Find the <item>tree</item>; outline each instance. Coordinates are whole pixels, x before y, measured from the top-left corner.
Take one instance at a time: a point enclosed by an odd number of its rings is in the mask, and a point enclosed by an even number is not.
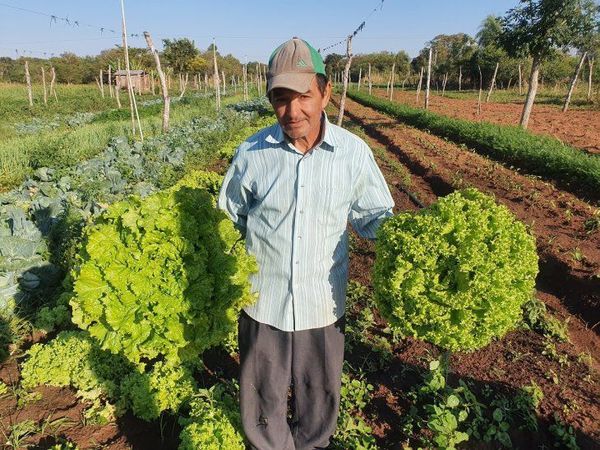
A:
[[[187,71],[191,71],[191,66],[194,59],[199,53],[198,49],[195,46],[194,42],[187,38],[183,38],[181,39],[163,39],[163,43],[164,47],[163,56],[169,66],[177,73],[183,73]]]
[[[529,78],[529,88],[520,121],[521,127],[527,128],[529,119],[537,91],[539,73],[542,62],[552,55],[557,49],[573,45],[579,37],[592,32],[598,13],[598,9],[593,0],[520,0],[520,5],[509,10],[501,20],[502,26],[502,32],[500,39],[502,47],[512,56],[530,56],[532,60],[531,72]]]

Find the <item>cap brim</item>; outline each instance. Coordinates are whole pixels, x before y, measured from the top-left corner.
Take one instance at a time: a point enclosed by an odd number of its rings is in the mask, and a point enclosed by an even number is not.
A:
[[[299,93],[305,93],[309,91],[311,87],[312,81],[315,77],[315,73],[301,73],[295,72],[293,73],[285,73],[277,75],[268,80],[268,88],[267,93],[276,88],[283,88],[292,90]]]

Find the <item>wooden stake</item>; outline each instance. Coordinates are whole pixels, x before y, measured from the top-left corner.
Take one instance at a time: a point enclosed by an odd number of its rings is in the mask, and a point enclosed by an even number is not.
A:
[[[113,98],[114,92],[113,94],[112,78],[112,74],[111,67],[109,64],[108,69],[108,79],[109,93],[111,98]]]
[[[170,102],[170,98],[168,94],[167,84],[166,80],[165,75],[161,67],[161,64],[158,52],[154,46],[152,39],[149,32],[144,32],[144,36],[147,43],[148,47],[154,58],[155,63],[160,82],[163,101],[163,112],[162,129],[163,133],[168,132],[169,126]]]
[[[32,88],[31,84],[31,80],[29,70],[28,62],[29,61],[25,60],[25,74],[27,86],[28,99],[29,105],[31,108],[33,105]]]
[[[459,66],[459,71],[458,86],[458,90],[461,91],[462,89],[462,66]]]
[[[447,84],[448,78],[448,73],[445,73],[443,78],[442,85],[442,97],[446,96],[445,95],[445,89]]]
[[[420,76],[417,88],[416,95],[416,101],[418,105],[420,94],[420,92],[422,87],[422,83],[424,71],[424,69],[425,68],[421,67],[420,72]]]
[[[569,89],[564,102],[562,109],[563,113],[567,111],[571,100],[572,95],[582,67],[584,62],[587,55],[587,50],[582,55],[579,62],[570,84]]]
[[[214,74],[214,83],[216,98],[216,110],[219,111],[221,107],[220,89],[220,85],[219,74],[216,55],[216,47],[215,40],[213,37],[213,52]]]
[[[392,68],[390,84],[390,95],[389,100],[392,101],[393,101],[394,84],[395,80],[395,63],[393,63]]]
[[[483,81],[481,69],[479,65],[478,64],[479,78],[479,91],[478,96],[477,111],[477,115],[480,116],[481,114],[481,99],[482,93]]]
[[[223,95],[226,95],[226,78],[223,70],[221,71],[222,79],[222,86],[223,90],[222,91]]]
[[[373,94],[372,93],[372,86],[371,69],[371,65],[369,62],[368,69],[368,79],[369,95]]]
[[[429,106],[430,84],[431,80],[431,76],[432,54],[432,49],[430,46],[429,53],[428,63],[427,78],[426,84],[425,105],[425,109],[427,110]]]
[[[124,0],[121,0],[122,28],[122,34],[123,46],[124,48],[128,90],[130,103],[132,126],[132,130],[134,137],[136,132],[136,118],[137,120],[141,142],[143,142],[143,132],[141,128],[141,124],[137,107],[134,90],[132,84],[128,49],[126,23],[124,5]]]
[[[205,72],[204,77],[204,91],[206,95],[208,88],[208,74],[209,73]]]
[[[100,69],[100,80],[101,94],[102,98],[105,98],[104,88],[103,77],[103,71],[104,70]]]
[[[590,102],[592,97],[592,83],[593,69],[595,58],[590,56],[589,53],[587,58],[588,68],[588,80],[587,97],[587,101]]]
[[[490,83],[490,87],[488,92],[486,96],[486,103],[488,103],[492,92],[495,85],[495,82],[499,66],[499,64],[497,61],[492,79]]]
[[[188,82],[189,73],[185,73],[185,79],[182,74],[181,76],[183,88],[182,86],[182,90],[179,96],[179,99],[181,99],[185,93]]]
[[[43,66],[41,68],[42,75],[43,91],[43,97],[44,105],[47,105],[47,94],[46,87],[45,70]]]
[[[361,83],[362,72],[362,68],[360,66],[359,71],[359,75],[357,85],[357,91],[360,91]]]
[[[50,94],[51,96],[54,95],[55,101],[58,102],[58,100],[55,85],[56,76],[56,72],[54,67],[51,67],[51,73],[52,77],[51,78],[50,89]]]
[[[522,95],[522,71],[521,64],[519,64],[518,67],[518,81],[519,91],[519,95]]]
[[[248,99],[248,91],[247,72],[247,64],[244,64],[243,69],[243,90],[244,100],[247,101]]]
[[[337,125],[340,126],[342,125],[343,118],[345,106],[345,102],[347,93],[349,79],[349,75],[351,64],[353,58],[352,49],[352,41],[353,35],[349,35],[347,38],[347,47],[346,54],[347,60],[345,66],[343,80],[343,89],[342,96],[340,101],[340,105],[339,114],[337,120]]]

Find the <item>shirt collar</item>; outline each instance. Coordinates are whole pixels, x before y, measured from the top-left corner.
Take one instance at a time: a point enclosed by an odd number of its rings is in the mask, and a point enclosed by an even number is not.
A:
[[[336,145],[336,139],[331,124],[328,119],[327,115],[324,111],[321,119],[324,127],[324,132],[321,140],[315,148],[320,147],[326,150],[333,151]],[[274,144],[282,144],[286,142],[285,135],[279,123],[277,123],[272,127],[270,132],[265,139],[268,142]]]

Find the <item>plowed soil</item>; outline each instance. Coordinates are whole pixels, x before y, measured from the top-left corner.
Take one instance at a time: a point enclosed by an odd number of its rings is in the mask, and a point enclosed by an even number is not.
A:
[[[479,385],[490,384],[500,390],[514,391],[533,380],[541,386],[545,396],[539,412],[539,419],[542,424],[550,424],[555,412],[577,430],[579,444],[584,448],[600,448],[600,426],[597,418],[600,413],[600,339],[598,332],[600,297],[600,232],[589,233],[585,231],[584,223],[596,209],[573,196],[535,178],[527,177],[456,145],[405,125],[374,110],[346,99],[345,127],[361,127],[369,146],[386,149],[383,154],[375,153],[396,203],[396,211],[419,209],[417,203],[428,204],[458,188],[471,186],[493,195],[519,218],[530,226],[536,238],[540,260],[540,274],[537,281],[537,297],[545,303],[552,314],[569,325],[570,342],[558,346],[569,362],[561,364],[542,354],[544,344],[541,336],[531,331],[515,331],[485,348],[470,354],[456,355],[451,362],[456,376]],[[382,417],[398,417],[402,415],[402,397],[413,381],[409,378],[403,383],[389,381],[389,370],[371,382],[378,387],[381,409],[396,412]],[[408,367],[418,367],[423,356],[435,353],[428,344],[408,339],[396,352],[396,365],[401,374]],[[366,245],[351,261],[351,277],[368,285],[374,256],[371,245]],[[513,442],[521,448],[537,448],[541,445],[552,446],[553,439],[543,425],[537,434],[513,435]],[[391,421],[374,424],[374,428],[382,431],[385,448],[397,448],[388,440],[400,423]],[[589,364],[580,365],[582,353],[592,355]],[[407,170],[404,174],[398,173],[398,162]],[[587,374],[587,381],[582,382],[582,374]]]
[[[572,146],[590,153],[600,154],[600,110],[576,109],[572,108],[563,114],[559,107],[550,105],[534,105],[532,113],[529,120],[528,129],[533,132],[552,136]],[[481,114],[477,115],[477,99],[456,99],[444,97],[437,95],[430,95],[429,109],[434,112],[453,117],[475,121],[481,121],[509,125],[518,125],[523,107],[524,97],[521,103],[493,103],[493,93],[489,103],[485,103],[485,92],[482,99]],[[404,91],[394,91],[394,100],[412,106],[423,106],[424,92],[420,93],[419,103],[416,98],[416,92]],[[373,94],[387,98],[385,89],[373,89]]]
[[[375,154],[396,203],[395,211],[416,210],[459,188],[472,186],[493,195],[531,228],[536,238],[540,259],[540,274],[537,281],[537,298],[544,302],[553,316],[568,324],[570,341],[556,344],[558,358],[543,354],[545,339],[533,331],[517,330],[481,350],[468,354],[454,354],[451,360],[452,382],[460,379],[470,382],[477,393],[488,388],[512,396],[519,388],[535,381],[545,393],[538,413],[539,431],[535,433],[510,432],[514,446],[521,449],[552,448],[556,441],[547,428],[553,423],[555,414],[576,430],[578,444],[584,449],[600,449],[600,336],[600,231],[587,232],[583,223],[593,217],[595,208],[574,196],[536,178],[528,177],[482,157],[466,149],[402,124],[369,108],[347,99],[345,126],[361,133],[372,148],[379,149]],[[18,404],[19,392],[0,397],[0,423],[5,431],[9,425],[27,420],[50,423],[44,433],[35,433],[23,441],[33,448],[46,449],[60,438],[68,438],[82,448],[123,449],[177,449],[180,430],[174,419],[149,423],[127,416],[114,423],[103,426],[87,424],[82,415],[84,405],[70,389],[39,387],[41,398]],[[401,450],[407,438],[400,429],[409,404],[407,394],[420,380],[428,362],[440,353],[437,349],[424,342],[408,338],[393,346],[393,358],[382,369],[367,372],[367,381],[374,386],[374,397],[367,407],[365,418],[373,430],[382,449]],[[350,278],[367,286],[371,286],[371,272],[375,256],[372,242],[359,240],[351,256]],[[204,359],[210,371],[229,378],[237,376],[237,362],[225,355],[213,354]],[[0,379],[13,387],[19,376],[17,360],[13,357],[0,366]],[[345,357],[355,367],[364,367],[374,354],[373,349],[357,347]],[[367,333],[380,336],[386,325],[375,313],[375,323]],[[466,448],[497,448],[492,445],[485,446],[469,443]],[[349,321],[355,320],[354,311],[349,311]]]

